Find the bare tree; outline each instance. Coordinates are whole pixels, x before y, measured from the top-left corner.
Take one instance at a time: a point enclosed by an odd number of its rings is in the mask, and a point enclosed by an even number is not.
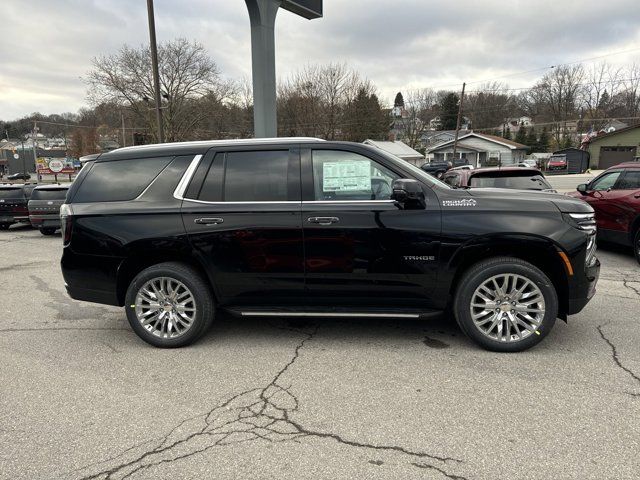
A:
[[[197,100],[207,95],[222,96],[228,89],[228,85],[221,81],[218,69],[214,61],[210,58],[201,44],[182,39],[159,44],[158,52],[161,94],[164,99],[163,116],[167,140],[172,141],[182,140],[188,136],[199,122],[208,115],[207,111],[198,107]],[[142,123],[148,126],[150,132],[155,132],[155,121],[152,113],[154,93],[152,80],[150,50],[145,46],[135,49],[125,45],[118,53],[94,58],[93,69],[88,73],[89,98],[94,105],[109,102],[128,107]]]
[[[533,88],[523,93],[520,97],[521,105],[528,114],[541,117],[545,120],[549,120],[553,123],[551,131],[556,144],[560,144],[562,139],[569,134],[569,127],[568,122],[572,119],[576,118],[579,107],[583,99],[583,82],[586,75],[582,64],[559,66],[536,83]]]
[[[477,89],[469,91],[465,97],[465,104],[463,107],[465,114],[471,121],[472,127],[482,130],[496,128],[503,124],[508,119],[517,116],[521,111],[515,99],[509,90],[507,85],[499,82],[491,82],[479,86]]]

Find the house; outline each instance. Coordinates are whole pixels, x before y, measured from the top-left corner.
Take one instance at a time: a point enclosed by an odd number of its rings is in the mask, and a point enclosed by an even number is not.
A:
[[[472,131],[459,136],[456,152],[456,158],[462,158],[475,167],[515,165],[524,159],[528,147],[516,142],[492,135]],[[427,149],[427,160],[445,161],[453,160],[453,148],[454,140],[450,140]]]
[[[583,142],[582,147],[588,151],[590,155],[590,167],[593,169],[605,169],[623,162],[633,161],[635,156],[640,154],[640,125],[636,125],[613,131],[609,133],[600,133],[587,139]]]
[[[426,158],[419,152],[413,149],[402,141],[380,141],[367,139],[362,143],[378,148],[394,155],[416,166],[422,165]]]
[[[525,116],[520,117],[507,119],[504,123],[494,130],[504,132],[508,129],[513,134],[517,133],[521,127],[529,128],[535,126],[535,125],[531,117]]]

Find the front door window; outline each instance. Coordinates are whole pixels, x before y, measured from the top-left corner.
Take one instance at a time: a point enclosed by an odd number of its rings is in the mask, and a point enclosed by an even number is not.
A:
[[[595,181],[591,186],[591,190],[598,191],[605,191],[613,188],[621,173],[620,170],[616,172],[612,172],[604,175]]]
[[[315,201],[338,201],[343,200],[347,201],[360,200],[390,200],[393,181],[400,177],[385,167],[368,158],[353,152],[333,150],[313,150],[312,157]]]

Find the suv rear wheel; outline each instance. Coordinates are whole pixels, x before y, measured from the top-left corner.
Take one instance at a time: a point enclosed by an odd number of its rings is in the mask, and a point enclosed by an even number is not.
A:
[[[48,227],[39,228],[42,235],[50,236],[55,234],[56,228]]]
[[[504,257],[496,257],[476,264],[467,271],[456,292],[453,308],[456,320],[465,334],[485,349],[502,352],[513,352],[526,350],[540,342],[551,330],[555,323],[558,311],[558,303],[557,294],[551,280],[540,270],[530,263],[516,258]]]
[[[214,315],[214,304],[209,286],[195,269],[185,264],[173,262],[168,262],[152,266],[140,272],[129,285],[125,299],[127,318],[132,328],[141,339],[154,346],[164,348],[173,348],[187,345],[198,339],[211,325]]]
[[[0,224],[0,230],[8,230],[11,224],[7,223],[4,223]]]
[[[635,257],[638,263],[640,263],[640,226],[635,233],[633,245]]]

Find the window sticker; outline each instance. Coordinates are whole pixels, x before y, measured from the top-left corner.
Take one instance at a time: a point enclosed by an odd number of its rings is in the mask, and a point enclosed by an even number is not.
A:
[[[367,159],[362,161],[350,161],[328,162],[323,162],[323,192],[371,191],[371,180],[370,163]]]

